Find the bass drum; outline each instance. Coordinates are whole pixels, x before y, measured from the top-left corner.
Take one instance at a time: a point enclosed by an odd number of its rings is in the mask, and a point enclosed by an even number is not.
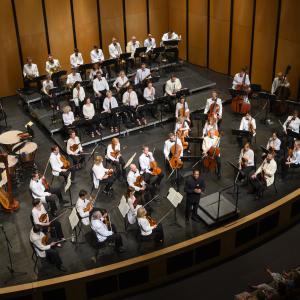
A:
[[[36,152],[38,147],[36,143],[32,142],[26,142],[24,146],[15,153],[18,154],[19,154],[20,162],[24,163],[29,162],[33,162],[35,158]],[[13,148],[12,150],[16,149],[20,144],[16,144]]]

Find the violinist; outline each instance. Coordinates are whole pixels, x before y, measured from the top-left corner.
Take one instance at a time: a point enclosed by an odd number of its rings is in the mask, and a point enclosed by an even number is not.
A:
[[[176,104],[175,115],[176,118],[181,117],[186,118],[186,119],[190,124],[190,112],[187,101],[186,100],[184,96],[181,96],[179,102]]]
[[[244,117],[241,120],[239,130],[247,131],[251,133],[251,134],[248,139],[248,142],[251,143],[252,141],[252,137],[256,135],[256,122],[254,118],[249,114],[251,113],[246,113]],[[238,137],[238,141],[241,149],[243,146],[243,139],[242,137]]]
[[[206,104],[204,111],[204,114],[209,114],[209,115],[214,117],[217,121],[219,127],[221,125],[222,117],[222,101],[219,97],[218,99],[218,94],[216,91],[212,91],[212,97],[207,99]]]
[[[239,166],[240,174],[239,178],[243,183],[247,177],[248,179],[249,174],[255,169],[254,155],[254,151],[251,148],[249,143],[245,143],[244,147],[241,150],[238,162]]]
[[[298,133],[299,133],[300,127],[300,119],[298,116],[298,112],[299,111],[295,110],[292,115],[287,118],[283,125],[283,128],[286,135],[289,132],[287,131],[292,131]],[[288,136],[287,139],[287,143],[289,147],[293,147],[292,146],[294,142],[294,138],[290,136]]]
[[[135,164],[131,164],[130,167],[130,171],[128,172],[127,179],[128,186],[134,188],[135,191],[137,192],[146,190],[146,183],[140,173],[136,165]]]
[[[56,201],[59,201],[60,205],[65,204],[69,202],[63,199],[62,194],[59,188],[54,188],[49,186],[49,184],[45,181],[45,177],[40,175],[37,171],[31,175],[32,176],[29,187],[31,191],[32,195],[32,196],[35,200],[36,198],[40,199],[42,203],[46,203],[49,205],[51,214],[55,216],[57,210]]]
[[[207,136],[209,131],[211,130],[215,130],[215,135],[217,135],[218,136],[219,134],[217,120],[212,116],[208,116],[208,119],[207,119],[203,128],[203,137]]]
[[[104,168],[103,163],[103,158],[100,156],[96,156],[93,167],[92,166],[93,178],[93,183],[95,188],[97,189],[99,188],[99,184],[105,184],[105,187],[102,193],[109,194],[113,191],[112,186],[115,180],[113,169],[110,169]]]
[[[121,146],[118,138],[112,138],[112,142],[108,145],[106,153],[106,158],[107,162],[114,166],[116,169],[116,177],[121,181],[123,181],[123,179],[126,179],[126,170],[124,169],[125,163],[121,151]]]
[[[250,183],[252,187],[252,189],[248,192],[251,193],[256,194],[255,199],[258,200],[261,198],[263,191],[274,183],[274,178],[277,168],[277,164],[275,160],[274,159],[274,153],[268,153],[267,157],[266,158],[262,163],[261,165],[251,177],[250,175]]]
[[[84,157],[80,154],[84,151],[83,150],[79,137],[77,136],[76,135],[75,131],[71,130],[69,133],[69,138],[67,142],[67,152],[68,156],[72,159],[73,163],[74,166],[75,164],[75,169],[80,169],[82,164],[84,160]]]
[[[136,223],[137,219],[137,212],[138,208],[142,207],[142,206],[138,204],[138,201],[134,194],[135,192],[134,188],[130,187],[128,187],[126,194],[126,201],[129,207],[129,210],[126,216],[125,223],[126,230],[129,224],[132,225]]]
[[[95,233],[97,237],[98,243],[111,242],[115,242],[115,250],[119,253],[120,253],[124,252],[122,236],[118,233],[116,231],[115,225],[110,223],[110,218],[107,212],[103,213],[99,210],[94,210],[92,211],[91,220],[91,228]],[[108,222],[105,221],[108,220]]]
[[[200,200],[201,193],[205,190],[205,184],[204,180],[200,175],[200,171],[195,169],[194,168],[192,175],[190,176],[186,179],[185,184],[184,190],[186,193],[186,198],[185,219],[187,225],[190,221],[190,217],[193,221],[197,222],[200,222],[201,220],[197,213],[198,208]],[[192,212],[192,216],[191,218],[191,214]]]
[[[62,261],[55,247],[60,246],[60,245],[55,242],[51,242],[51,243],[45,245],[44,241],[46,237],[46,236],[41,229],[42,228],[38,225],[34,225],[31,230],[30,233],[30,242],[31,242],[33,246],[37,256],[41,258],[47,258],[47,259],[50,263],[55,265],[60,271],[65,272],[66,272],[66,270],[63,265]]]
[[[140,230],[141,236],[143,240],[154,240],[157,245],[162,245],[164,242],[164,233],[163,228],[161,223],[157,225],[153,219],[151,219],[147,216],[147,212],[145,208],[144,207],[140,207],[137,211],[137,219]]]
[[[288,172],[290,168],[299,168],[300,166],[300,143],[295,142],[294,144],[294,148],[290,148],[288,152],[287,158],[282,161],[282,179],[285,180],[287,176]]]
[[[158,167],[153,155],[153,153],[149,151],[149,147],[147,146],[143,146],[143,153],[140,155],[139,160],[140,167],[141,171],[140,172],[143,176],[144,179],[147,184],[150,184],[154,186],[160,186],[161,181],[164,176],[162,170]]]
[[[71,173],[71,179],[74,183],[75,173],[72,167],[71,169],[70,163],[65,157],[61,155],[59,149],[57,145],[55,145],[51,147],[51,152],[49,160],[52,170],[53,177],[54,176],[60,176],[64,177],[65,181],[67,181],[67,179],[70,173]]]
[[[93,203],[92,205],[91,199],[89,199],[87,191],[83,190],[80,190],[78,199],[76,203],[76,210],[80,217],[83,224],[87,226],[90,224],[89,215],[90,217],[90,212],[93,208]]]
[[[33,199],[32,204],[33,205],[32,212],[32,219],[34,224],[42,227],[42,231],[45,232],[51,231],[50,232],[51,237],[56,238],[60,240],[64,240],[64,235],[62,231],[62,227],[60,222],[57,220],[55,220],[51,222],[48,214],[45,208],[40,199],[36,198],[37,199]]]
[[[212,156],[213,156],[213,160],[217,161],[216,162],[216,170],[217,176],[220,180],[221,176],[221,162],[220,153],[217,152],[217,147],[219,150],[219,144],[220,138],[216,135],[215,130],[210,130],[208,134],[203,140],[202,146],[203,154],[203,164],[206,157],[208,158]]]
[[[269,151],[275,151],[276,155],[276,157],[278,157],[280,156],[281,148],[281,140],[277,137],[277,133],[275,132],[273,132],[271,137],[269,139],[267,143],[266,148]]]

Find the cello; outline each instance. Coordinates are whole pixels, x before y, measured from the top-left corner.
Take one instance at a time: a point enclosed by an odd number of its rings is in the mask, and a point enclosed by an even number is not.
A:
[[[220,148],[219,148],[221,137],[223,134],[222,132],[221,134],[216,141],[215,145],[211,146],[211,148],[207,151],[207,155],[204,157],[203,161],[203,165],[206,170],[215,170],[217,166],[217,164],[216,157],[220,155]]]
[[[176,139],[175,144],[171,147],[170,151],[172,155],[171,160],[170,158],[169,163],[172,169],[178,169],[182,168],[183,164],[182,160],[180,158],[181,155],[183,150],[181,146],[177,143],[177,136]]]

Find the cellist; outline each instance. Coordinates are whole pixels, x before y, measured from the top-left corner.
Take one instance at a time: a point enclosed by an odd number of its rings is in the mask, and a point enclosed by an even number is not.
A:
[[[186,100],[184,96],[181,96],[179,102],[176,104],[175,115],[176,118],[181,117],[185,118],[190,124],[190,112],[187,101]]]
[[[178,117],[175,126],[175,133],[179,138],[180,139],[184,150],[188,151],[189,153],[189,143],[184,139],[189,136],[189,133],[190,129],[188,121],[183,117]]]
[[[217,135],[218,136],[219,134],[217,120],[212,116],[208,116],[208,118],[203,128],[203,137],[207,136],[209,131],[211,130],[215,130],[215,135]]]
[[[203,153],[203,160],[207,157],[209,156],[209,152],[212,151],[213,151],[213,158],[216,162],[216,170],[217,176],[220,180],[221,174],[221,162],[220,153],[214,153],[215,152],[214,148],[218,148],[220,139],[219,138],[215,133],[215,129],[214,131],[213,129],[209,131],[207,136],[203,139],[202,147]]]
[[[217,121],[218,126],[220,126],[222,121],[222,100],[218,97],[218,93],[216,91],[212,91],[212,97],[207,99],[206,104],[204,111],[204,114],[208,114],[210,116],[214,117]]]
[[[173,133],[169,133],[169,138],[165,141],[164,146],[164,150],[163,148],[164,155],[166,162],[166,166],[169,170],[170,168],[169,162],[172,157],[172,155],[171,150],[172,146],[178,145],[180,147],[177,147],[183,149],[183,146],[181,140]],[[183,152],[182,150],[179,157],[180,159],[183,155]]]

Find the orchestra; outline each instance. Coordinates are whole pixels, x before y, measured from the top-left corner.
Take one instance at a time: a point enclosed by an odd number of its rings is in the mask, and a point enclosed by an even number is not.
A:
[[[72,67],[72,71],[69,75],[68,73],[66,84],[70,89],[74,84],[76,83],[74,82],[82,82],[82,79],[80,73],[77,73],[76,68],[74,67]]]
[[[120,45],[120,44],[114,36],[112,39],[112,43],[110,44],[108,48],[109,52],[110,58],[114,59],[115,58],[119,58],[122,53],[122,49]]]

